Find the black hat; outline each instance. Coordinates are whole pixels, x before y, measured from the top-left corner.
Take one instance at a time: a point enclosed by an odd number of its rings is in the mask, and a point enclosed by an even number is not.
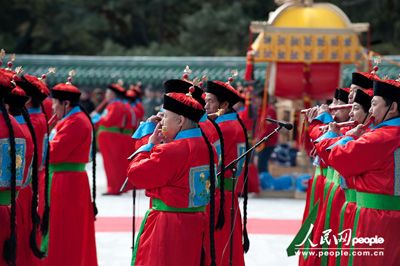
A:
[[[338,88],[335,89],[334,98],[337,99],[338,99],[339,95],[339,93],[340,89]]]
[[[42,101],[49,96],[50,92],[46,84],[40,79],[34,76],[26,74],[26,75],[21,76],[23,77],[18,81],[17,80],[17,85],[21,87],[27,94],[30,97],[39,99],[39,101]]]
[[[109,84],[107,88],[113,91],[119,96],[125,97],[126,92],[124,88],[119,84],[115,83],[111,84]]]
[[[173,93],[168,93],[164,95],[164,101],[163,108],[167,110],[171,111],[177,114],[182,115],[186,117],[195,122],[199,122],[205,112],[203,108],[200,103],[195,100],[189,93],[187,94],[179,93],[171,92]]]
[[[337,99],[342,101],[346,103],[347,105],[348,101],[348,97],[350,90],[349,88],[338,88]]]
[[[13,81],[13,77],[15,74],[15,72],[3,69],[0,69],[0,96],[3,96],[11,92],[15,86],[15,84]]]
[[[216,95],[217,98],[219,102],[223,102],[226,101],[228,102],[230,107],[231,107],[235,104],[241,100],[241,97],[237,90],[230,85],[230,83],[226,83],[221,81],[215,80],[217,81],[207,81],[207,92]]]
[[[203,106],[205,106],[205,101],[203,97],[204,91],[198,86],[192,84],[191,82],[179,79],[172,79],[164,82],[164,86],[165,92],[166,94],[171,92],[182,93],[186,94],[189,90],[190,87],[194,87],[194,90],[191,96]]]
[[[25,104],[29,99],[29,97],[28,97],[23,89],[17,86],[10,92],[10,93],[5,96],[4,100],[7,104],[11,105],[16,108],[23,108]]]
[[[368,89],[373,87],[373,81],[379,77],[374,74],[375,73],[359,72],[353,72],[352,75],[352,84],[353,84],[365,89]]]
[[[373,95],[373,90],[371,89],[361,90],[363,89],[358,89],[355,94],[354,102],[360,104],[363,108],[365,112],[369,112],[369,110],[371,106],[371,102]]]
[[[375,80],[374,83],[373,88],[374,92],[374,96],[379,96],[398,102],[400,101],[400,82],[395,80]]]
[[[54,86],[51,90],[51,94],[52,98],[58,99],[62,101],[67,100],[74,104],[78,103],[80,98],[81,93],[78,88],[71,84],[67,84],[61,83]]]

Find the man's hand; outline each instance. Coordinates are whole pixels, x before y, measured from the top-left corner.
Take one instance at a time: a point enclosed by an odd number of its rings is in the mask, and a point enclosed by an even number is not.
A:
[[[164,142],[165,138],[165,137],[162,132],[161,127],[161,123],[157,123],[157,125],[155,129],[149,139],[148,143],[151,144],[149,143],[156,145],[161,143]]]
[[[338,127],[336,122],[333,122],[329,123],[329,131],[331,131],[337,134],[338,135],[340,135],[341,132],[340,131],[339,127]]]
[[[363,124],[360,124],[358,125],[354,128],[346,132],[346,135],[351,136],[357,138],[361,136],[361,135],[365,133],[365,128],[364,130]]]
[[[306,116],[309,123],[311,123],[312,120],[317,116],[318,112],[318,106],[316,106],[311,108],[306,112]]]

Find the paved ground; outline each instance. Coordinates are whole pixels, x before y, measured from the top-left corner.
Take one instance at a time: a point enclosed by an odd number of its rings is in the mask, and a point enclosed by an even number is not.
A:
[[[286,255],[286,248],[290,242],[294,234],[300,225],[304,204],[304,200],[286,199],[276,199],[260,198],[253,196],[249,199],[248,208],[249,225],[248,230],[250,234],[250,251],[245,255],[246,265],[255,266],[262,266],[267,265],[276,266],[297,265],[297,257],[288,258]],[[96,236],[98,257],[100,266],[125,266],[130,265],[132,236],[132,193],[127,193],[120,196],[103,196],[100,194],[106,190],[106,181],[101,156],[98,154],[98,168],[97,172],[98,182],[97,186],[98,196],[97,204],[99,211],[98,218],[96,222]],[[136,201],[136,212],[138,217],[136,221],[136,230],[138,230],[141,220],[148,206],[148,201],[143,192],[139,192]],[[87,169],[90,175],[91,166],[88,165]]]

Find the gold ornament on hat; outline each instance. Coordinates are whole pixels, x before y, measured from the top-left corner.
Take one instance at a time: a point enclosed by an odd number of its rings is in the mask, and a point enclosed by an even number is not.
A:
[[[193,97],[192,94],[193,94],[195,90],[195,86],[198,86],[199,82],[199,79],[197,78],[195,78],[192,82],[193,85],[189,88],[189,92],[185,94],[188,95],[186,96]]]
[[[15,60],[16,56],[15,54],[11,54],[9,61],[7,62],[7,66],[6,70],[12,70],[13,63]]]
[[[73,76],[77,75],[76,74],[76,71],[74,70],[70,70],[72,71],[69,71],[68,75],[69,75],[67,79],[67,80],[66,84],[70,85],[72,84],[72,80]]]
[[[187,81],[189,77],[189,76],[192,72],[192,71],[189,67],[187,64],[183,72],[184,73],[182,77],[183,80]]]
[[[231,85],[234,80],[234,77],[235,79],[238,75],[238,70],[234,69],[235,70],[231,70],[231,76],[228,78],[228,82],[227,83]]]
[[[373,61],[375,65],[373,68],[373,71],[372,69],[371,74],[376,74],[376,72],[377,72],[379,68],[378,66],[381,62],[381,60],[382,60],[380,56],[374,56],[373,59]]]
[[[3,49],[1,49],[0,52],[0,67],[2,65],[2,61],[6,54],[5,50]]]
[[[117,82],[118,85],[122,87],[124,85],[124,81],[122,79],[118,79]]]
[[[47,73],[41,75],[40,79],[39,77],[38,79],[44,83],[45,83],[45,80],[49,74],[53,74],[56,73],[56,68],[52,67],[50,67],[47,72]]]
[[[15,68],[15,73],[12,79],[11,83],[15,86],[16,86],[15,79],[16,77],[20,77],[24,70],[23,70],[22,66],[19,66]]]

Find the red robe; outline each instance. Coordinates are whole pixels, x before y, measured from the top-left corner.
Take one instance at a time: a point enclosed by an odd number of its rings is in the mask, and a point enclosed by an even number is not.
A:
[[[92,139],[92,130],[91,125],[85,114],[80,111],[79,107],[74,107],[56,126],[52,131],[50,138],[50,165],[53,173],[51,177],[50,216],[48,257],[44,261],[44,265],[49,265],[66,266],[77,265],[88,266],[97,265],[94,225],[94,216],[87,173],[84,169],[84,165],[89,162]],[[63,169],[56,170],[56,167],[64,168],[66,163],[74,167],[81,166],[79,170]]]
[[[132,265],[171,266],[180,265],[200,265],[202,251],[204,247],[204,237],[207,231],[208,220],[204,210],[209,200],[209,152],[199,129],[191,129],[180,132],[172,142],[155,146],[148,144],[141,147],[136,153],[128,168],[128,176],[130,184],[139,189],[146,189],[146,195],[152,199],[152,208],[147,213],[138,234],[132,261]],[[164,211],[156,209],[160,204],[155,205],[155,201],[160,202],[169,207],[181,209],[196,208],[203,208],[203,211],[189,212]],[[215,165],[218,159],[214,151]]]
[[[98,146],[103,158],[104,166],[107,178],[107,193],[118,195],[121,187],[126,178],[126,173],[128,165],[128,157],[132,151],[133,142],[131,138],[131,115],[129,110],[121,100],[117,99],[109,103],[103,113],[101,118],[97,124],[99,126],[98,135]]]
[[[227,190],[225,185],[225,202],[224,207],[225,223],[222,229],[215,231],[215,241],[216,263],[218,265],[229,265],[229,247],[230,225],[231,221],[230,214],[232,195],[234,196],[234,208],[235,210],[233,240],[233,257],[234,265],[244,265],[244,254],[242,240],[242,226],[241,215],[238,203],[238,195],[244,187],[242,186],[244,159],[239,162],[237,172],[238,182],[235,189],[235,194]],[[228,113],[217,118],[216,121],[222,132],[224,139],[224,146],[225,166],[245,152],[245,137],[242,128],[236,118],[236,113]],[[215,217],[218,217],[220,202],[220,191],[217,189],[215,200],[216,207],[215,210]],[[225,171],[225,178],[227,181],[231,180],[232,172],[230,171]],[[205,265],[209,265],[210,256],[208,253],[206,256],[207,261]],[[207,209],[208,216],[210,211],[208,207]]]
[[[10,181],[11,175],[10,171],[6,169],[2,169],[2,174],[0,178],[1,181],[0,186],[0,219],[1,223],[0,230],[0,250],[3,251],[4,243],[10,236],[10,199],[9,195],[10,187]],[[16,175],[17,181],[17,191],[19,191],[24,179],[24,173],[29,165],[26,161],[28,157],[32,158],[32,153],[28,154],[27,148],[28,141],[26,135],[23,131],[20,126],[14,118],[10,116],[11,124],[13,128],[16,141],[16,151],[17,159],[16,163],[17,169]],[[5,164],[8,168],[8,163],[10,159],[8,151],[9,147],[9,138],[8,140],[9,132],[2,114],[0,111],[0,144],[2,152],[7,151],[0,159],[0,165]],[[18,216],[21,211],[18,202],[18,197],[16,209],[17,215],[16,221],[17,225],[16,230],[17,235],[22,230],[18,225],[21,219]],[[17,237],[17,260],[20,260],[18,253],[20,250],[24,250],[24,247],[20,247],[22,241]],[[9,266],[4,260],[2,253],[0,259],[0,266]],[[6,159],[6,161],[2,161]]]
[[[400,247],[398,238],[400,221],[400,209],[397,204],[392,205],[386,210],[376,204],[386,204],[392,200],[400,201],[398,183],[400,179],[396,170],[400,157],[399,153],[400,143],[400,118],[395,118],[383,122],[370,131],[365,133],[357,139],[349,142],[342,146],[338,145],[329,150],[324,149],[324,142],[321,143],[321,156],[340,172],[345,179],[347,183],[353,182],[357,191],[357,208],[354,220],[353,231],[354,237],[372,237],[376,236],[384,239],[383,243],[370,246],[366,244],[355,244],[354,248],[360,249],[367,248],[383,248],[384,252],[384,256],[355,256],[349,258],[349,263],[355,265],[397,265],[400,260]],[[368,192],[367,196],[386,197],[383,199],[361,200]],[[376,206],[371,206],[372,202]]]

